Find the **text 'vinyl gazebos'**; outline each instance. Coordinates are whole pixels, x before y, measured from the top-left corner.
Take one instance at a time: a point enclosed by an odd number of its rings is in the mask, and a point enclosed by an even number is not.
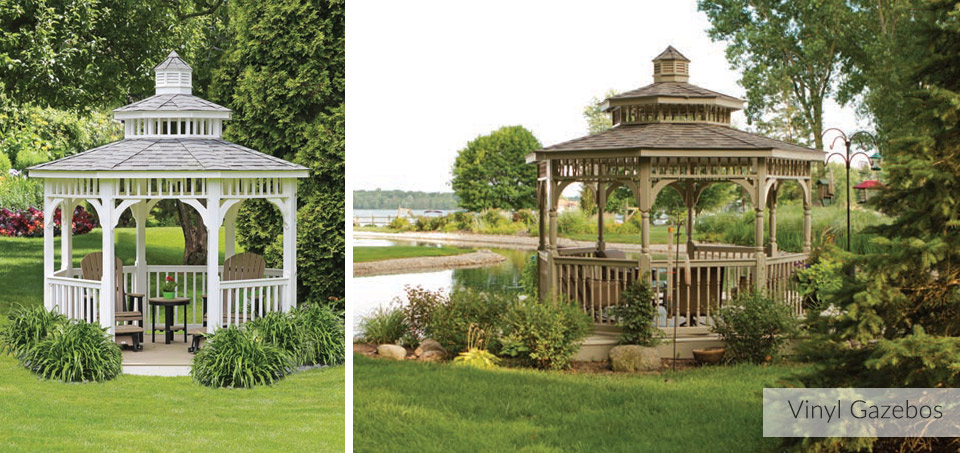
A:
[[[660,306],[659,325],[703,329],[712,322],[711,313],[738,292],[757,287],[802,312],[801,301],[791,274],[805,261],[811,242],[811,164],[823,161],[824,153],[739,130],[730,127],[731,114],[744,106],[742,100],[689,84],[690,61],[671,46],[653,60],[654,83],[607,99],[604,109],[612,115],[612,129],[540,149],[528,156],[528,162],[538,164],[538,202],[540,213],[540,239],[538,256],[541,294],[558,294],[578,303],[600,324],[614,324],[615,320],[606,309],[620,303],[620,292],[641,277],[651,282]],[[573,182],[592,186],[599,206],[606,206],[606,199],[615,188],[625,186],[634,194],[641,217],[641,254],[638,259],[628,259],[625,254],[607,250],[603,234],[603,215],[598,216],[598,234],[596,247],[570,249],[558,248],[557,205],[562,191]],[[755,209],[755,245],[751,247],[696,244],[693,240],[693,208],[706,186],[722,182],[738,183],[749,196]],[[672,265],[666,260],[654,259],[650,249],[650,213],[658,193],[669,186],[678,191],[687,209],[686,252],[690,261],[689,270],[671,278],[667,271]],[[786,182],[798,182],[803,196],[803,253],[780,253],[776,238],[776,212],[778,188]],[[769,211],[769,244],[764,244],[764,208]]]
[[[113,333],[116,326],[115,312],[126,302],[115,299],[120,294],[135,292],[157,297],[163,278],[172,274],[181,284],[177,295],[191,299],[191,306],[183,307],[182,318],[200,324],[197,308],[202,293],[207,299],[206,318],[223,322],[209,322],[209,329],[243,322],[271,311],[287,310],[297,304],[296,233],[297,178],[307,177],[307,168],[222,140],[223,122],[230,119],[231,110],[192,95],[192,69],[174,52],[155,68],[156,95],[115,110],[115,119],[124,124],[124,139],[97,148],[30,168],[29,176],[43,178],[45,191],[44,220],[44,305],[49,309],[57,309],[71,318],[96,320]],[[250,199],[266,199],[277,207],[283,218],[283,269],[266,269],[264,278],[221,282],[222,267],[219,258],[220,227],[225,226],[225,257],[235,255],[235,221],[241,202]],[[177,200],[197,210],[207,231],[207,264],[195,266],[156,266],[146,263],[145,234],[148,214],[157,202],[164,199]],[[59,269],[55,268],[53,213],[60,206],[63,225],[70,225],[73,207],[85,201],[93,205],[102,226],[102,276],[99,281],[83,279],[79,269],[74,269],[71,228],[63,228]],[[115,262],[115,227],[124,210],[130,209],[136,224],[136,260],[133,266],[122,266],[122,279],[116,276],[117,268],[107,264]]]

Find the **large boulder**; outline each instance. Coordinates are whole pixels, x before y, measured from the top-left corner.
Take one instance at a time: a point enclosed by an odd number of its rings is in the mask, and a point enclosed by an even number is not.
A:
[[[636,345],[622,345],[613,347],[609,353],[610,362],[613,371],[627,372],[646,371],[655,371],[661,369],[661,358],[658,350],[654,347],[648,347]]]
[[[447,359],[447,353],[444,351],[433,350],[429,350],[424,352],[419,356],[419,360],[426,362],[441,362]]]
[[[447,356],[447,351],[436,340],[430,339],[426,339],[417,347],[414,353],[417,357],[423,357],[426,352],[435,351],[441,352],[443,356]]]
[[[406,349],[400,346],[392,344],[382,344],[377,347],[377,352],[380,357],[386,358],[394,360],[404,360],[406,357]]]

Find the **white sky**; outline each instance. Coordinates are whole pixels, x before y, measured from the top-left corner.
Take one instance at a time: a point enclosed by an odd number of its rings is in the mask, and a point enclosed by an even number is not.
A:
[[[652,59],[671,44],[691,60],[691,83],[727,94],[744,97],[744,89],[737,84],[739,73],[730,69],[724,55],[725,44],[711,42],[706,32],[710,25],[705,15],[697,11],[695,0],[557,2],[535,1],[407,1],[349,1],[347,12],[347,172],[351,189],[450,191],[450,171],[457,152],[473,139],[505,125],[521,125],[532,131],[544,146],[586,135],[586,123],[581,113],[585,105],[611,88],[624,91],[652,83]],[[859,127],[851,109],[841,109],[832,103],[825,108],[825,127],[837,126],[848,131]],[[733,120],[742,127],[745,123],[741,113]]]

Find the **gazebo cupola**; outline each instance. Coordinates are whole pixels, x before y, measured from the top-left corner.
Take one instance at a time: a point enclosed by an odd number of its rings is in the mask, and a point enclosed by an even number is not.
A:
[[[124,294],[139,293],[147,298],[159,296],[164,277],[173,276],[182,283],[178,293],[191,299],[190,304],[174,315],[195,325],[205,324],[211,329],[242,323],[271,311],[290,310],[297,302],[296,236],[297,179],[309,176],[307,168],[222,139],[223,123],[231,118],[230,109],[192,95],[192,69],[174,51],[155,68],[155,95],[114,110],[114,118],[123,124],[125,138],[78,154],[29,168],[29,176],[43,179],[45,188],[44,301],[46,308],[56,309],[72,318],[98,321],[114,333],[116,328],[130,328],[114,315],[130,308],[145,311],[148,307],[125,307]],[[236,281],[237,269],[225,271],[219,257],[222,226],[227,259],[235,254],[236,216],[243,201],[258,198],[275,205],[283,218],[283,248],[282,269],[252,269],[242,275],[263,277]],[[174,200],[197,211],[207,232],[207,261],[205,265],[157,266],[146,263],[146,223],[151,210],[160,200]],[[90,280],[85,269],[74,268],[71,228],[64,228],[58,268],[55,263],[53,215],[61,207],[63,225],[70,225],[74,206],[85,201],[96,210],[102,231],[102,275]],[[122,213],[129,209],[136,224],[136,255],[133,264],[115,268],[115,229]]]
[[[613,124],[676,123],[711,123],[729,125],[732,113],[742,109],[744,104],[743,100],[699,87],[688,83],[689,75],[690,61],[671,46],[653,60],[653,84],[608,98],[604,109],[611,113]]]
[[[616,323],[607,309],[620,303],[620,293],[631,283],[641,279],[651,282],[663,314],[659,326],[677,325],[700,328],[712,322],[712,313],[739,292],[758,287],[801,312],[800,297],[791,274],[805,260],[811,244],[810,180],[812,163],[823,162],[824,153],[731,127],[731,114],[744,108],[744,100],[690,84],[691,61],[671,46],[653,59],[652,83],[608,98],[602,108],[611,115],[613,128],[546,147],[527,155],[527,161],[538,165],[538,203],[540,210],[539,270],[541,295],[556,294],[575,301],[600,324]],[[598,234],[595,247],[561,248],[558,243],[557,206],[562,191],[573,183],[592,187],[598,206],[606,206],[606,198],[620,186],[633,192],[641,225],[641,253],[631,258],[621,251],[608,250],[604,238],[604,215],[597,215]],[[754,246],[735,246],[699,244],[694,241],[695,207],[704,190],[717,182],[739,184],[755,209]],[[669,274],[670,261],[656,258],[650,244],[651,214],[657,195],[664,190],[676,190],[685,209],[686,258],[690,260],[690,273]],[[777,194],[782,184],[799,184],[803,198],[803,246],[785,253],[778,249],[776,231]],[[769,230],[765,231],[765,213]]]

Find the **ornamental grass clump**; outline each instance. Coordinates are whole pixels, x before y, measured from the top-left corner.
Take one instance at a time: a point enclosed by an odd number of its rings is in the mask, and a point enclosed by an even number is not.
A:
[[[408,333],[408,328],[403,310],[396,307],[377,307],[370,315],[366,316],[361,319],[359,329],[362,334],[362,341],[370,343],[383,344],[395,344]]]
[[[311,302],[292,311],[294,322],[302,326],[307,343],[307,348],[311,350],[312,359],[314,364],[335,365],[344,363],[345,353],[345,330],[343,312],[338,313],[327,306]]]
[[[30,348],[43,339],[58,325],[65,323],[67,319],[65,316],[54,311],[49,311],[41,306],[24,307],[19,305],[8,314],[9,323],[0,330],[0,350],[12,355],[18,359],[24,355]]]
[[[467,341],[467,350],[459,354],[454,360],[454,364],[469,366],[482,369],[491,369],[496,368],[500,359],[482,347],[487,336],[484,331],[474,324],[470,325]]]
[[[105,329],[94,323],[73,320],[55,324],[47,336],[29,348],[20,358],[20,362],[27,368],[44,378],[68,382],[83,382],[92,381],[101,382],[115,378],[121,373],[121,352],[119,347]]]
[[[282,312],[271,312],[246,324],[243,328],[252,330],[267,343],[286,351],[294,361],[297,366],[310,365],[315,363],[315,351],[308,337],[307,330],[304,323],[298,322],[292,313]]]
[[[294,370],[295,361],[291,354],[279,347],[269,343],[254,329],[245,329],[231,326],[219,330],[208,338],[203,348],[194,356],[191,374],[194,380],[203,385],[213,387],[250,388],[259,385],[267,385],[275,383]]]

